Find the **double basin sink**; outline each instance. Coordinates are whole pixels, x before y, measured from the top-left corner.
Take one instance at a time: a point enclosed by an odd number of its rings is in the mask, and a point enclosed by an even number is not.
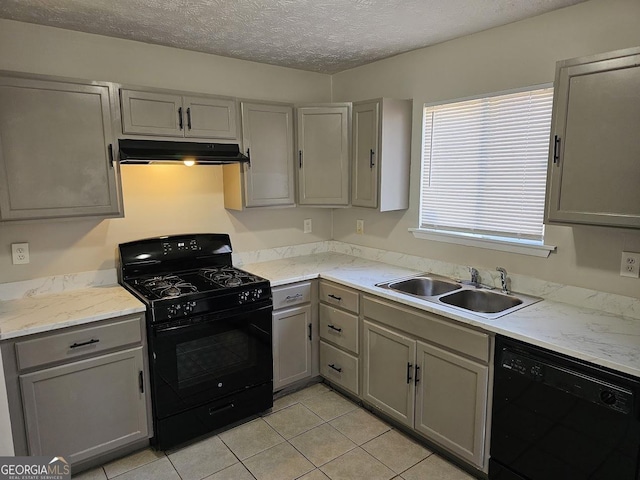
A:
[[[378,283],[377,287],[388,289],[433,303],[450,307],[488,319],[495,319],[542,300],[541,298],[520,294],[498,292],[487,287],[458,281],[449,278],[431,274],[423,274],[412,277],[399,279],[388,282]]]

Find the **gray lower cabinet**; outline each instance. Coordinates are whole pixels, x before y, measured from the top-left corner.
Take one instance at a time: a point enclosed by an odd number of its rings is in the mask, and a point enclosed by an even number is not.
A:
[[[365,296],[363,300],[363,354],[362,359],[363,385],[362,400],[480,469],[486,469],[485,449],[487,424],[490,339],[486,333],[460,326],[435,315]]]
[[[315,283],[307,281],[273,288],[273,303],[274,307],[273,320],[273,386],[275,392],[287,386],[318,375],[317,292]]]
[[[152,435],[150,403],[144,314],[133,314],[90,323],[7,340],[0,343],[15,455],[20,456],[32,455],[63,456],[70,463],[74,472],[113,458],[114,452],[141,448],[148,444],[148,438]]]
[[[488,395],[488,366],[484,365],[430,344],[418,341],[416,352],[417,383],[416,394],[415,429],[465,459],[479,466],[483,464],[485,429]]]
[[[414,423],[415,395],[415,383],[413,379],[415,372],[416,341],[403,335],[365,320],[363,324],[363,399],[383,412],[406,426],[413,427]]]
[[[0,177],[0,221],[87,216],[122,216],[122,206],[118,165],[111,162],[110,153],[114,139],[112,111],[115,111],[115,90],[112,84],[102,82],[82,83],[74,81],[53,80],[49,77],[33,76],[21,77],[6,72],[0,76]]]
[[[274,332],[274,390],[279,390],[285,386],[312,376],[311,362],[312,358],[312,342],[311,307],[307,305],[283,310],[273,314]]]
[[[360,351],[359,330],[359,293],[352,289],[321,279],[319,286],[319,300],[320,374],[332,384],[356,395],[360,395],[360,361],[358,357]]]
[[[142,387],[143,359],[143,346],[132,349],[75,362],[23,375],[20,379],[30,455],[63,455],[73,464],[107,452],[148,436],[146,400]]]
[[[559,62],[556,69],[550,155],[548,171],[545,219],[546,223],[571,223],[640,228],[640,134],[640,47],[615,52]]]

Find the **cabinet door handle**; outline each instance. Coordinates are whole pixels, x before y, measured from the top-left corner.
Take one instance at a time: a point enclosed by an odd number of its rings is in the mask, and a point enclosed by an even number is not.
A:
[[[186,111],[187,115],[187,125],[189,130],[193,129],[192,128],[191,113],[190,107],[188,107]]]
[[[328,364],[328,367],[331,368],[336,371],[340,373],[342,370],[342,368],[340,367],[336,367],[335,364]]]
[[[144,382],[143,371],[140,371],[139,374],[139,387],[140,393],[144,393]]]
[[[303,155],[302,150],[299,150],[299,168],[302,168],[303,160]]]
[[[415,367],[415,380],[414,380],[416,387],[420,379],[418,377],[420,367],[417,364]]]
[[[247,166],[250,167],[251,165],[250,148],[247,148],[247,155],[248,159]]]
[[[109,160],[111,168],[115,167],[114,166],[114,161],[113,144],[109,144],[108,149]]]
[[[341,332],[342,330],[342,328],[338,328],[333,325],[330,324],[326,326],[329,326],[327,327],[338,332]]]
[[[333,299],[339,302],[343,299],[342,298],[338,296],[332,294],[328,294],[328,297]]]
[[[285,301],[293,301],[303,297],[304,296],[300,293],[297,294],[292,296],[290,295],[285,297]]]
[[[72,349],[90,345],[95,344],[99,342],[99,339],[92,339],[90,340],[85,342],[79,343],[74,343],[68,348]]]
[[[309,332],[309,336],[308,334],[309,341],[312,341],[312,325],[310,322],[308,325]]]
[[[182,107],[179,107],[178,111],[179,129],[182,130],[183,130],[183,116],[182,111],[183,111]]]
[[[411,369],[413,366],[413,364],[412,363],[408,363],[407,366],[407,384],[410,384],[412,379],[411,374]]]
[[[373,149],[371,149],[370,152],[370,168],[373,168],[375,165],[373,158],[374,158],[375,153]]]
[[[560,150],[561,138],[557,135],[555,135],[554,140],[553,162],[555,164],[559,164],[560,156]]]

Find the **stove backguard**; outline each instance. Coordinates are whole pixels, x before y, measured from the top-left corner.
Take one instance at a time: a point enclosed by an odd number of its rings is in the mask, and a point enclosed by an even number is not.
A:
[[[119,245],[119,264],[118,273],[120,282],[144,275],[158,275],[202,268],[232,265],[232,251],[231,242],[228,234],[184,234],[151,238],[125,243]]]

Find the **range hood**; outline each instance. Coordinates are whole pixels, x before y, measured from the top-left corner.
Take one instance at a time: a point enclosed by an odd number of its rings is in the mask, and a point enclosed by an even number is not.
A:
[[[119,160],[121,164],[182,164],[191,165],[195,164],[216,165],[235,163],[249,163],[250,159],[241,152],[238,144],[182,142],[147,140],[133,140],[125,139],[119,141]]]

